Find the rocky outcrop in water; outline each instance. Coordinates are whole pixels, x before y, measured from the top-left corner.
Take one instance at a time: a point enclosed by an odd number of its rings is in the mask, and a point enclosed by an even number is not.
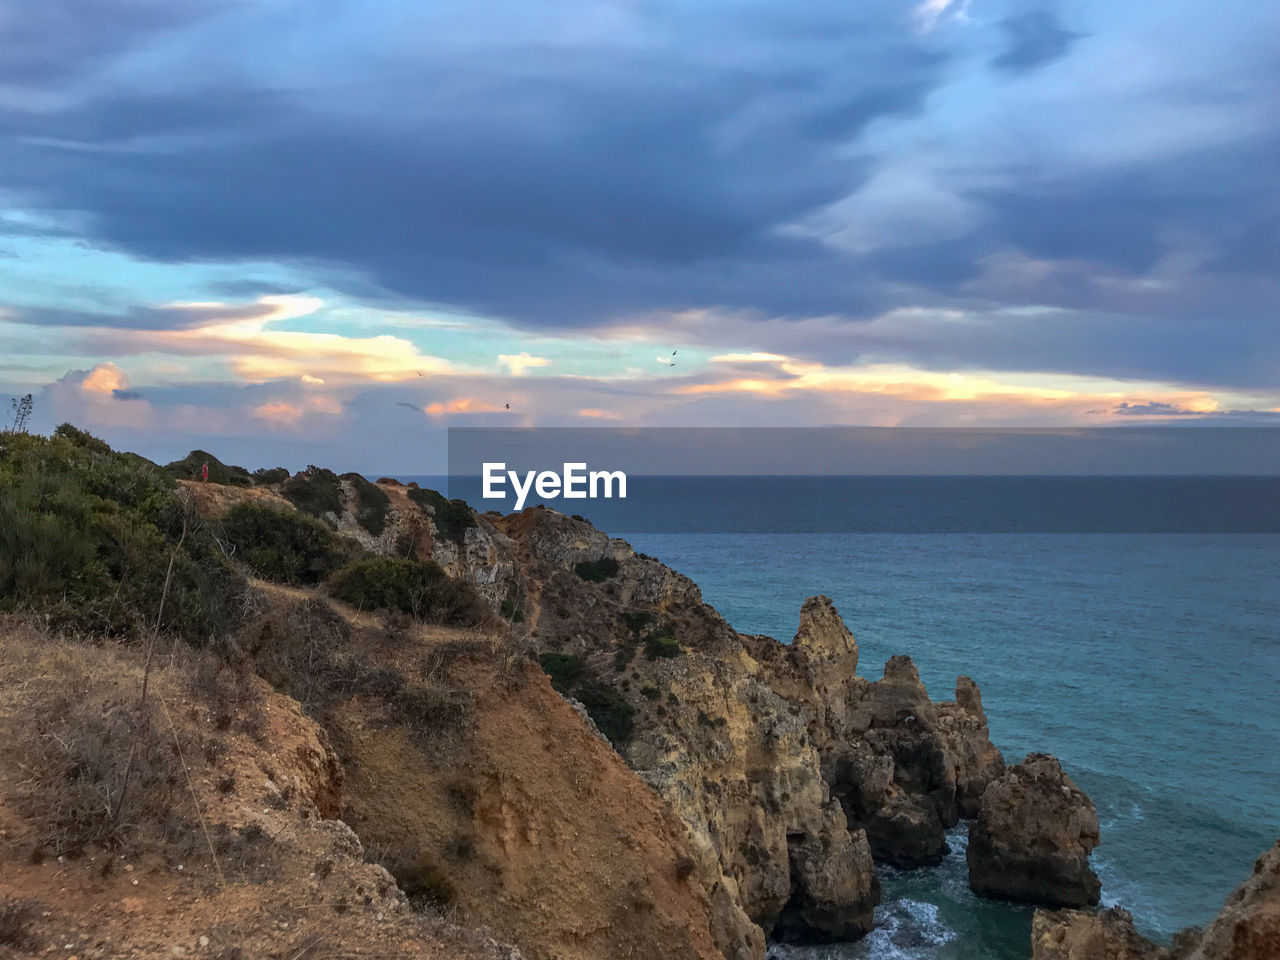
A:
[[[1097,904],[1102,885],[1089,866],[1089,855],[1099,842],[1099,825],[1094,805],[1061,768],[1059,761],[1048,754],[1032,754],[988,787],[982,797],[978,817],[970,824],[967,856],[970,888],[982,896],[1055,907],[1081,907]]]
[[[957,702],[931,702],[910,657],[891,657],[879,682],[857,676],[858,647],[829,599],[815,596],[805,602],[795,640],[787,647],[769,638],[743,638],[754,654],[769,670],[772,687],[806,711],[812,738],[822,760],[824,777],[843,806],[850,824],[864,828],[875,859],[905,868],[936,864],[946,852],[945,831],[963,816],[974,816],[981,791],[1005,771],[1002,756],[990,742],[978,687],[966,676],[958,681]]]
[[[1275,960],[1280,957],[1280,841],[1256,861],[1251,876],[1231,893],[1219,914],[1205,928],[1191,928],[1176,934],[1170,947],[1163,949],[1137,934],[1131,914],[1119,907],[1099,912],[1074,910],[1036,911],[1032,932],[1032,960]]]
[[[1256,861],[1251,876],[1231,893],[1217,917],[1200,933],[1180,936],[1175,942],[1175,960],[1273,960],[1280,957],[1280,840],[1269,851]]]

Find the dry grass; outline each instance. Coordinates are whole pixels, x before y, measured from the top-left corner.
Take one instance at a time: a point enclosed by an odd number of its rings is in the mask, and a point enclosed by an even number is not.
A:
[[[11,800],[28,825],[32,858],[79,855],[89,846],[128,853],[144,850],[170,850],[177,859],[194,844],[203,845],[199,802],[191,776],[215,764],[221,753],[218,728],[205,735],[189,724],[175,724],[171,712],[194,687],[216,712],[248,714],[247,680],[215,676],[213,655],[178,646],[168,657],[169,665],[152,669],[149,697],[140,699],[143,665],[139,656],[57,641],[32,631],[32,626],[0,621],[0,680],[7,687],[0,703],[0,725],[11,766],[8,775]]]
[[[31,927],[38,913],[36,905],[30,902],[6,898],[0,901],[0,945],[17,950],[35,950],[36,942]]]

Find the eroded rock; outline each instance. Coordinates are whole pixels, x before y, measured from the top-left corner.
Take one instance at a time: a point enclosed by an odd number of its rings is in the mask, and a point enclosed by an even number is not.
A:
[[[1160,960],[1166,953],[1136,932],[1131,915],[1122,908],[1116,907],[1102,912],[1070,910],[1052,911],[1036,910],[1032,927],[1032,960]]]
[[[1098,903],[1101,884],[1089,865],[1089,855],[1099,842],[1099,825],[1094,805],[1062,769],[1058,760],[1047,754],[1033,753],[988,787],[982,797],[978,817],[970,824],[967,856],[970,887],[979,895],[1052,907],[1084,907]]]

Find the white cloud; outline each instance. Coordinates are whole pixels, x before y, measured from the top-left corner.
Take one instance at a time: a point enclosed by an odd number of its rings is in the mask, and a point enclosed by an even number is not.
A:
[[[508,354],[499,355],[498,360],[501,365],[506,366],[513,376],[523,376],[528,369],[547,367],[551,365],[551,360],[543,357],[534,356],[526,352],[512,355]]]

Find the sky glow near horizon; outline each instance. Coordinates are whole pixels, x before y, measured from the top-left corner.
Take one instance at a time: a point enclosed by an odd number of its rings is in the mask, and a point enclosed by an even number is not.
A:
[[[442,5],[266,0],[52,0],[33,9],[0,11],[0,395],[35,394],[37,428],[69,419],[120,445],[165,460],[202,446],[228,459],[431,473],[444,427],[510,425],[992,425],[1274,422],[1280,406],[1280,7],[1226,3],[972,0],[758,3],[579,0]]]

